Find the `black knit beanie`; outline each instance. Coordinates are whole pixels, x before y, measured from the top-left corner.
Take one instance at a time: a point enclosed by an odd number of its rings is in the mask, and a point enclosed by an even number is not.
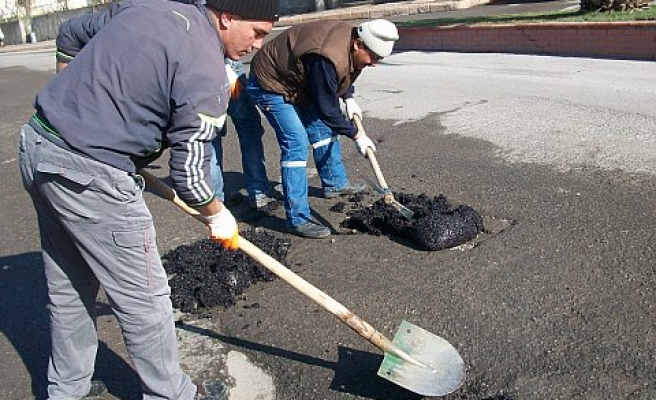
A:
[[[279,0],[207,0],[207,6],[215,10],[228,12],[239,16],[245,19],[254,20],[277,21],[279,20]]]

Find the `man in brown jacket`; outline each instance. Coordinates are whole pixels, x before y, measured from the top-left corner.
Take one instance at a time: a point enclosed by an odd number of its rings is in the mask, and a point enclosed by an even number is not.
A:
[[[317,238],[330,236],[330,229],[312,220],[309,207],[306,168],[310,144],[326,198],[333,198],[342,194],[352,194],[364,190],[364,186],[355,185],[349,182],[341,157],[338,135],[344,135],[354,140],[358,150],[366,157],[366,148],[376,148],[365,132],[358,132],[350,120],[357,114],[362,119],[362,111],[353,98],[353,83],[365,67],[374,66],[383,58],[390,55],[398,35],[395,25],[387,20],[378,19],[355,26],[345,21],[320,21],[294,26],[264,45],[254,58],[251,65],[251,73],[247,89],[274,129],[281,149],[281,162],[284,202],[289,231],[302,237]],[[348,119],[341,112],[340,99],[345,102]]]

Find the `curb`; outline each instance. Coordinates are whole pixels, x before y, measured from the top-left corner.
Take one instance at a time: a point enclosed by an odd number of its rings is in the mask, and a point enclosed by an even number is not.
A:
[[[393,3],[355,6],[296,15],[286,16],[282,16],[276,25],[284,26],[293,25],[306,22],[330,19],[343,19],[352,20],[394,17],[440,12],[470,8],[476,6],[490,3],[490,0],[416,0]]]
[[[395,51],[436,51],[525,54],[651,61],[656,61],[656,21],[638,22],[588,23],[547,23],[535,24],[469,25],[434,27],[399,27],[399,39],[395,46]]]

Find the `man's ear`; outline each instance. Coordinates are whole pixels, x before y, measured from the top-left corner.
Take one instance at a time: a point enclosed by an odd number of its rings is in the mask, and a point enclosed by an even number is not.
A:
[[[218,19],[220,24],[221,28],[224,28],[229,27],[232,22],[235,18],[236,17],[232,14],[228,12],[221,12]]]
[[[362,48],[363,44],[362,39],[358,38],[357,38],[353,40],[352,46],[352,50],[356,51]]]

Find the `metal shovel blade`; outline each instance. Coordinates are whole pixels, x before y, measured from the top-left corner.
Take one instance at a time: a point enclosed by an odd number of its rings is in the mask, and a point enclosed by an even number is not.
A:
[[[405,352],[422,365],[406,361],[386,351],[382,364],[377,372],[379,376],[411,391],[426,396],[443,396],[457,390],[465,380],[465,368],[463,360],[455,348],[444,339],[406,321],[403,321],[393,340],[394,345]]]
[[[411,221],[414,217],[414,212],[402,204],[392,197],[391,199],[385,199],[385,201],[398,211],[403,217]]]
[[[383,201],[387,204],[391,206],[397,211],[405,218],[411,221],[415,216],[414,212],[410,209],[402,204],[397,200],[395,199],[391,189],[378,186],[370,183],[371,186],[379,193],[383,195]]]

